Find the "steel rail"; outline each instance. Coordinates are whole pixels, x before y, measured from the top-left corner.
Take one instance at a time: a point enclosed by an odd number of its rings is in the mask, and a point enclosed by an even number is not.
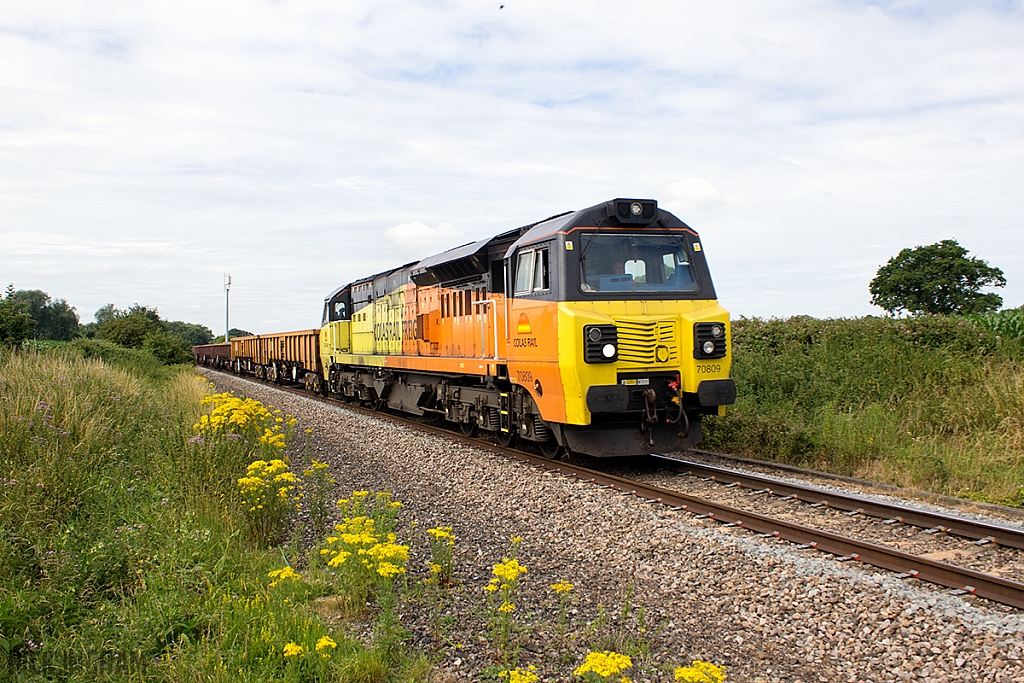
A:
[[[865,515],[924,528],[930,531],[941,532],[973,539],[982,543],[995,543],[1002,546],[1024,549],[1024,529],[943,513],[924,510],[896,503],[883,502],[862,496],[823,489],[807,485],[781,481],[777,479],[664,456],[652,456],[657,461],[663,463],[672,471],[707,478],[718,483],[759,490],[769,494],[787,497],[803,502]]]
[[[834,554],[841,561],[854,561],[895,572],[897,577],[918,579],[949,588],[956,594],[970,594],[1024,610],[1024,584],[1000,577],[906,553],[902,551],[763,515],[681,493],[505,447],[400,416],[357,407],[347,402],[280,385],[272,385],[277,389],[324,403],[340,405],[360,413],[381,417],[505,456],[511,459],[605,487],[719,522],[728,527],[737,527],[757,532],[763,537],[787,540],[801,547]],[[257,384],[265,384],[252,379],[240,377]]]
[[[803,546],[836,555],[842,560],[854,560],[877,567],[897,572],[899,576],[916,578],[1019,608],[1024,610],[1024,584],[992,575],[910,554],[902,551],[782,520],[654,486],[644,484],[580,467],[550,462],[535,462],[541,458],[530,455],[529,461],[583,480],[603,485],[652,501],[710,518],[730,526],[742,527],[769,537],[781,538]]]

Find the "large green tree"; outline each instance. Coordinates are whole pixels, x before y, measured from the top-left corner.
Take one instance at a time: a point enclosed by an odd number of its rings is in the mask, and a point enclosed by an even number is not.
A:
[[[1002,298],[998,294],[981,292],[984,287],[1005,287],[1006,281],[1000,269],[990,266],[983,260],[968,256],[968,251],[959,245],[956,240],[948,239],[935,244],[904,249],[880,268],[870,284],[871,302],[890,313],[939,314],[982,313],[997,310],[1002,304]]]
[[[79,317],[74,309],[63,299],[52,300],[46,292],[39,290],[17,290],[13,295],[15,300],[26,304],[29,315],[36,321],[36,325],[33,336],[37,339],[68,341],[74,337],[79,327]]]
[[[27,304],[17,299],[13,285],[8,285],[5,296],[0,301],[0,344],[9,345],[17,344],[26,339],[31,337],[36,323],[29,313]]]
[[[163,332],[163,322],[155,309],[136,304],[126,310],[114,309],[110,317],[104,316],[104,322],[98,322],[97,336],[101,339],[109,340],[120,345],[132,348],[142,348],[148,335],[157,332]],[[105,311],[105,307],[96,312],[98,316]]]
[[[204,325],[185,322],[183,321],[170,321],[165,323],[165,328],[168,333],[181,339],[191,346],[201,345],[210,343],[213,338],[213,334],[211,330]]]

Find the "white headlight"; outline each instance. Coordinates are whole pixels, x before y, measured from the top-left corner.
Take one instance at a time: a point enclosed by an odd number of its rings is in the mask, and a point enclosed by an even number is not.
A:
[[[609,343],[602,347],[602,355],[606,358],[610,358],[614,357],[616,353],[616,349],[615,345]]]
[[[703,352],[707,355],[711,355],[715,350],[715,346],[713,341],[708,340],[704,342],[702,346]]]
[[[638,216],[641,214],[643,209],[642,205],[638,202],[633,202],[630,207],[630,210],[633,216]]]
[[[719,338],[723,336],[724,332],[724,328],[720,325],[714,325],[711,329],[712,337]]]

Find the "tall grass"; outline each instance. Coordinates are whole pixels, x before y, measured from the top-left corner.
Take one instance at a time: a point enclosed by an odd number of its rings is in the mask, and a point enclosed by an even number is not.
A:
[[[225,681],[402,680],[405,661],[365,647],[325,624],[312,609],[312,600],[333,590],[325,581],[290,581],[271,588],[268,573],[285,565],[281,549],[267,550],[247,540],[237,482],[249,461],[245,450],[197,444],[194,428],[208,384],[189,372],[154,371],[145,358],[138,367],[130,357],[120,356],[116,368],[73,347],[55,351],[1,352],[0,367],[0,681],[221,680]],[[338,646],[318,653],[315,644],[328,635]],[[285,656],[289,643],[303,654]]]
[[[733,322],[734,375],[738,389],[738,401],[727,417],[708,420],[708,444],[714,448],[945,493],[1024,506],[1024,348],[1017,336],[1001,333],[1000,323],[982,324],[974,318],[930,316],[910,319],[870,318],[821,320],[803,317],[781,320],[741,319]]]

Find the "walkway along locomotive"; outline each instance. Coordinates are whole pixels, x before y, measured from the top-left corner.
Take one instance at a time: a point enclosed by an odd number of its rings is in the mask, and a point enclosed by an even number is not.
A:
[[[479,429],[493,432],[504,445],[518,439],[536,442],[544,454],[554,458],[563,449],[599,457],[635,455],[688,448],[701,442],[701,415],[720,414],[736,399],[735,383],[730,379],[729,314],[719,305],[697,233],[653,200],[617,199],[582,210],[563,214],[347,284],[326,297],[319,337],[319,358],[290,357],[286,334],[257,345],[251,337],[231,340],[234,369],[254,372],[267,379],[303,381],[308,389],[419,415],[433,413],[461,426],[467,434]],[[258,347],[269,349],[256,359],[249,350]]]

